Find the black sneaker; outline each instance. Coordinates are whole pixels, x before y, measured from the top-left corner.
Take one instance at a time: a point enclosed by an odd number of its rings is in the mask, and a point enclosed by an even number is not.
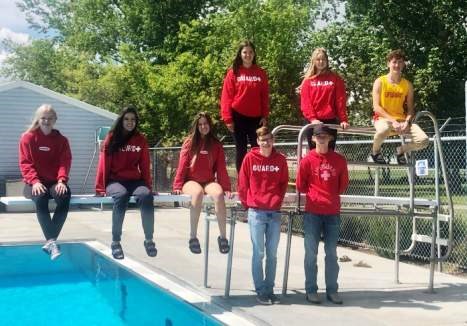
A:
[[[114,259],[118,259],[119,260],[124,258],[124,254],[120,242],[116,241],[115,241],[111,243],[111,252]]]
[[[407,160],[404,153],[400,153],[402,154],[396,154],[397,163],[400,165],[405,165],[407,164]]]
[[[375,154],[371,154],[371,156],[373,160],[374,163],[381,164],[387,164],[387,163],[382,154],[381,153],[380,151],[379,153]]]
[[[279,304],[280,302],[280,298],[273,293],[269,295],[269,298],[272,304]]]
[[[269,296],[265,294],[258,294],[256,298],[257,302],[263,305],[271,305],[272,303]]]

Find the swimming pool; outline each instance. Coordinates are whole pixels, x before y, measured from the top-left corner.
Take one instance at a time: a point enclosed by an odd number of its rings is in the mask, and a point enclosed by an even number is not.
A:
[[[204,304],[201,296],[191,293],[191,300],[184,300],[154,284],[121,266],[101,253],[104,247],[98,243],[71,243],[61,244],[62,255],[58,260],[51,262],[48,256],[42,253],[39,245],[0,246],[0,321],[2,325],[168,325],[222,325],[220,321],[208,315],[188,302]],[[152,273],[143,266],[125,258],[128,264],[143,270],[145,277]],[[171,287],[182,288],[177,283]],[[156,275],[156,279],[165,279]]]

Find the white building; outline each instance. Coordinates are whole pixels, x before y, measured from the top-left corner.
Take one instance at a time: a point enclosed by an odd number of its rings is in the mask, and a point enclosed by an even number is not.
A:
[[[110,112],[28,82],[20,81],[0,83],[0,184],[4,184],[6,180],[22,179],[18,163],[18,145],[20,137],[30,124],[36,109],[43,103],[51,104],[57,112],[58,118],[55,128],[59,130],[69,140],[73,157],[69,183],[72,193],[77,194],[81,192],[81,188],[95,148],[95,132],[97,128],[104,126],[111,126],[116,118],[116,114]],[[98,152],[85,187],[84,193],[94,193],[94,184]],[[0,189],[0,195],[4,195],[4,189]]]

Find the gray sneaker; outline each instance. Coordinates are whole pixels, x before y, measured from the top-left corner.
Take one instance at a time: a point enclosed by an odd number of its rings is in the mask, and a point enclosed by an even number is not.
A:
[[[50,245],[53,240],[48,240],[42,247],[41,249],[48,255],[50,255],[49,248]]]
[[[61,252],[58,245],[57,245],[55,241],[51,241],[48,248],[51,261],[52,260],[54,260],[58,258],[61,254]]]
[[[270,305],[272,304],[270,299],[268,295],[264,294],[258,294],[256,298],[257,302],[263,305]]]
[[[338,294],[339,293],[330,293],[332,294],[327,294],[327,300],[335,304],[343,304],[343,301]]]
[[[316,293],[307,293],[305,298],[306,298],[307,301],[314,304],[320,304],[321,302],[321,301],[318,294]]]

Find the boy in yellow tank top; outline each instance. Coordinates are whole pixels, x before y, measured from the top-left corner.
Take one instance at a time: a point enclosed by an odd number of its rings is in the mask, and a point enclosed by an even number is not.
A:
[[[405,66],[405,56],[401,50],[394,50],[389,53],[387,57],[387,65],[389,69],[389,73],[376,79],[373,85],[372,95],[374,116],[373,115],[374,126],[376,130],[371,156],[375,163],[384,164],[388,164],[381,153],[381,146],[387,136],[393,133],[410,135],[411,141],[401,146],[397,147],[396,152],[397,162],[400,164],[407,164],[404,153],[422,149],[428,146],[428,138],[424,131],[416,124],[411,122],[414,117],[414,105],[413,86],[409,81],[402,77],[402,71]]]

